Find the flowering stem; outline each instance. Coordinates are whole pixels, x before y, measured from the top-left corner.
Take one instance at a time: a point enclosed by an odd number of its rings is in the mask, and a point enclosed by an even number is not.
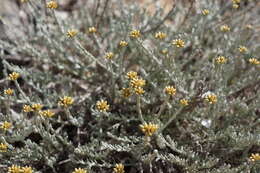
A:
[[[24,98],[29,104],[30,100],[23,91],[20,87],[19,82],[18,84],[17,80],[13,81],[15,82],[15,85],[18,90]]]
[[[168,101],[169,101],[170,96],[167,96],[164,101],[162,105],[161,104],[160,109],[159,112],[155,115],[159,118],[161,114],[164,110],[166,106]]]
[[[142,115],[141,106],[141,98],[139,94],[137,97],[137,110],[139,119],[142,123],[146,123],[145,122]]]

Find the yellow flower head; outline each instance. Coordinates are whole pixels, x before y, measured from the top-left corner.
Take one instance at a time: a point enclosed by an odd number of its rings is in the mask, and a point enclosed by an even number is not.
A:
[[[11,128],[12,124],[10,122],[4,121],[0,127],[0,129],[3,129],[5,131]]]
[[[230,31],[230,27],[227,25],[222,25],[220,28],[221,31],[224,32],[229,32]]]
[[[208,9],[204,9],[203,11],[202,9],[202,14],[205,16],[209,14],[209,10]]]
[[[248,24],[244,27],[247,29],[253,29],[253,26],[250,24]]]
[[[255,58],[250,58],[249,61],[249,63],[256,65],[259,65],[260,63],[260,61]]]
[[[54,1],[51,1],[47,2],[46,6],[47,8],[54,9],[58,8],[58,3]]]
[[[71,173],[87,173],[87,170],[80,168],[75,168],[73,172]]]
[[[22,171],[21,167],[16,165],[12,165],[11,167],[8,167],[8,173],[21,173]]]
[[[20,74],[16,72],[11,72],[13,73],[9,74],[9,80],[15,81],[16,80],[20,77]]]
[[[181,105],[184,106],[188,106],[189,104],[188,100],[186,99],[181,99],[180,102]]]
[[[124,165],[120,163],[121,164],[116,164],[113,170],[114,170],[114,173],[125,173],[124,169]]]
[[[22,4],[23,3],[28,2],[28,0],[20,0]]]
[[[155,38],[158,39],[165,39],[167,35],[166,33],[162,32],[159,32],[155,33]]]
[[[240,0],[232,0],[233,3],[235,3],[239,4],[240,2]]]
[[[58,105],[66,108],[73,104],[74,103],[74,99],[73,98],[68,96],[64,96],[62,99],[61,97],[58,103]]]
[[[77,35],[78,31],[74,29],[70,29],[72,30],[68,30],[67,33],[67,37],[71,38]]]
[[[161,53],[165,55],[168,53],[168,49],[164,48],[166,49],[161,50]]]
[[[4,143],[0,143],[0,154],[2,152],[6,152],[8,148],[8,145]]]
[[[206,93],[203,97],[205,100],[206,101],[211,104],[213,104],[217,102],[217,96],[215,94],[211,93]]]
[[[108,52],[107,54],[106,52],[105,58],[110,60],[111,59],[115,56],[114,55],[112,52]]]
[[[141,34],[139,30],[132,30],[130,33],[130,37],[134,38],[138,38],[142,35]]]
[[[244,46],[239,46],[238,50],[239,50],[240,53],[245,53],[249,50]]]
[[[239,4],[233,4],[232,8],[233,7],[235,9],[239,8]]]
[[[149,124],[145,123],[141,125],[140,126],[141,131],[147,136],[152,136],[158,129],[160,127],[156,124],[154,124],[150,122]]]
[[[127,98],[131,96],[132,94],[131,89],[129,88],[123,88],[121,91],[121,95],[125,98]]]
[[[107,112],[108,111],[110,106],[107,102],[108,101],[101,100],[97,102],[96,105],[97,109],[101,112]]]
[[[5,90],[4,89],[4,94],[6,95],[10,95],[9,96],[14,94],[14,90],[10,88],[9,88]]]
[[[137,95],[141,95],[145,93],[144,89],[141,87],[136,87],[138,88],[134,88],[134,90]]]
[[[225,64],[227,62],[227,58],[223,56],[220,56],[216,58],[215,61],[217,64]]]
[[[50,110],[43,110],[45,111],[40,111],[39,114],[44,117],[50,118],[54,116],[56,114]]]
[[[24,166],[26,167],[22,167],[21,170],[22,170],[21,173],[33,173],[33,171],[32,167],[28,166]]]
[[[136,88],[142,87],[145,86],[146,82],[146,81],[139,77],[135,77],[137,78],[133,78],[130,82],[131,87]]]
[[[41,110],[43,106],[42,104],[36,103],[37,104],[32,104],[31,109],[32,107],[32,110],[37,112]]]
[[[131,80],[138,77],[137,72],[131,71],[129,71],[126,76],[126,78],[130,79]]]
[[[260,161],[260,154],[258,153],[254,154],[251,154],[250,159],[252,162],[259,161]]]
[[[88,33],[96,33],[97,31],[98,30],[94,27],[89,27],[88,29]]]
[[[125,47],[129,44],[125,41],[123,40],[119,42],[119,46],[121,47]]]
[[[181,39],[176,39],[172,41],[172,45],[176,46],[177,48],[181,48],[185,46],[185,41]]]
[[[33,110],[33,108],[29,105],[24,105],[23,108],[23,112],[27,112],[26,113],[34,111]]]
[[[169,96],[174,96],[176,93],[176,89],[172,86],[166,86],[164,90],[166,94],[171,95]]]

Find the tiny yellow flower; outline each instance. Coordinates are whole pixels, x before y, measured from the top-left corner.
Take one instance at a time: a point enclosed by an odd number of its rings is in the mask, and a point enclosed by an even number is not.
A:
[[[39,114],[44,117],[50,118],[54,116],[56,114],[50,110],[43,110],[45,111],[40,111]]]
[[[26,167],[22,167],[21,170],[22,170],[21,173],[33,173],[33,171],[32,167],[28,166],[24,166]]]
[[[239,50],[240,53],[245,53],[249,50],[244,46],[239,46],[238,50]]]
[[[174,96],[176,93],[176,89],[172,86],[166,86],[164,90],[166,94],[171,95],[169,96]]]
[[[247,29],[253,29],[253,26],[250,24],[248,24],[244,27]]]
[[[88,29],[88,33],[96,33],[97,31],[98,30],[94,27],[89,27]]]
[[[188,100],[186,99],[181,99],[180,102],[181,105],[184,106],[188,106],[189,104]]]
[[[26,113],[34,111],[33,110],[33,108],[29,105],[24,105],[23,108],[23,112],[27,112]]]
[[[238,9],[239,8],[239,4],[234,4],[231,6],[235,9]]]
[[[249,61],[249,63],[256,65],[259,65],[260,63],[260,61],[255,58],[250,58]]]
[[[123,88],[121,91],[121,95],[125,98],[127,98],[131,96],[132,94],[131,89],[129,88]]]
[[[205,16],[209,14],[209,10],[208,9],[204,9],[203,11],[202,9],[202,14]]]
[[[172,45],[176,46],[177,48],[181,48],[185,46],[185,41],[181,39],[176,39],[172,41]]]
[[[96,105],[97,109],[101,112],[107,112],[108,111],[110,106],[107,102],[108,101],[101,100],[97,102]]]
[[[217,102],[217,96],[216,95],[212,93],[213,94],[209,94],[205,95],[204,99],[208,102],[208,103],[213,104]]]
[[[78,31],[74,29],[70,29],[72,30],[68,30],[67,33],[67,37],[71,38],[77,35]]]
[[[75,168],[73,172],[71,173],[86,173],[88,172],[84,169],[80,168]]]
[[[166,49],[161,50],[161,53],[165,55],[168,53],[168,49],[164,48]]]
[[[155,38],[158,39],[165,39],[167,35],[166,33],[162,32],[159,32],[155,33]]]
[[[259,161],[260,161],[260,154],[258,153],[254,154],[251,154],[250,159],[252,162]]]
[[[227,58],[223,56],[220,56],[216,58],[215,61],[217,64],[225,64],[227,62]]]
[[[0,129],[3,129],[5,131],[11,128],[12,124],[10,122],[4,121],[0,127]]]
[[[2,152],[6,152],[8,148],[8,145],[4,143],[0,143],[0,154]]]
[[[138,88],[134,88],[134,90],[137,95],[141,95],[145,93],[144,89],[141,87],[136,87]]]
[[[145,123],[141,125],[140,126],[141,131],[147,136],[151,136],[158,130],[159,126],[156,124],[154,124],[150,122],[151,123],[146,124],[148,123]]]
[[[9,96],[14,94],[14,90],[10,88],[9,88],[5,90],[4,89],[4,94],[6,95],[10,95]]]
[[[36,103],[37,104],[32,104],[31,109],[32,107],[32,110],[37,112],[41,110],[43,106],[42,104]]]
[[[8,173],[21,173],[22,170],[20,166],[14,165],[10,166],[12,167],[8,167]]]
[[[130,79],[131,80],[138,77],[137,72],[131,71],[129,71],[126,76],[126,78]]]
[[[120,163],[121,164],[116,164],[113,170],[114,170],[114,173],[125,173],[124,169],[124,165]]]
[[[105,58],[110,60],[111,59],[114,57],[114,53],[110,52],[108,52],[107,54],[106,52]]]
[[[11,72],[13,73],[9,74],[9,80],[15,81],[16,80],[20,77],[20,74],[16,72]]]
[[[220,28],[221,31],[224,32],[229,32],[230,31],[230,27],[227,25],[222,25]]]
[[[119,46],[121,47],[125,47],[129,44],[125,41],[123,40],[119,42]]]
[[[143,87],[144,85],[145,87],[146,81],[139,77],[140,78],[137,77],[135,78],[133,78],[130,82],[131,87],[136,88]]]
[[[74,103],[74,99],[73,98],[68,96],[64,96],[62,99],[61,97],[58,103],[58,105],[66,108],[73,104]]]
[[[138,38],[142,35],[141,34],[139,30],[132,30],[130,33],[130,37],[134,38]]]
[[[47,2],[46,6],[47,8],[54,9],[58,8],[58,3],[54,1],[51,1]]]

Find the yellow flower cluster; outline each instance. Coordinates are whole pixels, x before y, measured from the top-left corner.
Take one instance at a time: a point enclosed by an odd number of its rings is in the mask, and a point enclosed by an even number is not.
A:
[[[159,126],[156,124],[154,124],[150,122],[151,123],[146,124],[148,123],[145,123],[141,125],[140,126],[141,131],[147,136],[151,136],[158,130]]]
[[[58,3],[54,1],[51,1],[47,2],[46,6],[47,8],[54,9],[58,8]]]
[[[12,167],[8,167],[8,173],[33,173],[33,169],[32,168],[27,166],[23,167],[22,167],[15,165],[10,166]]]
[[[140,31],[138,30],[134,30],[130,32],[130,37],[135,38],[139,38],[141,35]]]
[[[157,39],[161,39],[161,40],[166,38],[167,36],[167,34],[163,32],[159,32],[155,33],[155,38]]]
[[[4,130],[5,131],[11,128],[12,126],[13,125],[9,122],[6,121],[2,122],[2,123],[0,127],[0,129]]]
[[[20,76],[20,74],[16,72],[12,72],[12,73],[7,76],[9,76],[8,79],[13,81],[17,80]]]
[[[113,170],[114,170],[114,173],[125,173],[124,169],[124,165],[120,163],[121,164],[116,164]]]
[[[59,102],[58,100],[58,105],[66,108],[70,106],[74,103],[74,99],[73,98],[68,96],[64,96],[63,98],[60,98]]]
[[[89,27],[88,29],[88,33],[92,33],[92,34],[97,32],[97,29],[94,27]]]
[[[205,99],[208,103],[213,104],[217,102],[217,96],[214,94],[207,94],[205,97]]]
[[[215,61],[217,64],[225,64],[227,62],[227,58],[223,56],[220,56],[216,58]]]
[[[237,9],[238,7],[239,9],[240,4],[240,0],[232,0],[233,6],[233,8]]]
[[[176,39],[172,41],[172,45],[176,46],[178,48],[183,48],[185,45],[185,41],[181,39]]]
[[[186,99],[181,99],[180,102],[181,105],[184,106],[188,106],[189,105],[189,101]]]
[[[131,96],[132,94],[131,89],[129,88],[123,88],[121,91],[121,95],[125,98],[127,98]]]
[[[260,154],[258,153],[254,154],[251,154],[250,159],[251,161],[255,162],[256,161],[260,161]]]
[[[166,86],[164,90],[167,95],[174,96],[176,93],[176,89],[172,86]]]
[[[73,29],[69,30],[67,32],[67,37],[71,38],[76,36],[78,32],[77,30]]]
[[[119,46],[122,47],[126,47],[128,44],[126,41],[122,40],[119,42]]]
[[[43,110],[45,111],[40,111],[39,114],[44,117],[50,118],[54,116],[56,114],[50,110]]]
[[[256,65],[259,65],[260,63],[260,61],[255,58],[250,58],[249,61],[249,63]]]
[[[0,143],[0,154],[2,152],[6,152],[8,148],[8,145],[4,143]]]
[[[107,54],[106,52],[105,58],[109,60],[110,60],[114,57],[114,53],[110,52],[108,52]]]
[[[239,50],[240,53],[245,53],[249,50],[244,46],[239,46],[238,50]]]
[[[129,71],[126,76],[127,78],[131,80],[138,77],[137,72],[131,71]]]
[[[5,90],[4,89],[4,94],[6,95],[10,95],[9,96],[14,94],[14,90],[10,88],[9,88]]]
[[[209,10],[208,9],[204,9],[203,11],[202,9],[202,14],[205,16],[209,14]]]
[[[38,103],[34,104],[30,105],[32,106],[28,105],[24,105],[23,108],[23,112],[27,112],[25,113],[32,112],[38,112],[42,109],[43,105]]]
[[[231,30],[229,26],[227,25],[222,25],[221,27],[220,25],[220,30],[223,32],[229,32]]]
[[[110,106],[107,101],[106,101],[102,99],[99,101],[97,101],[96,105],[97,109],[101,112],[107,112],[108,111]]]
[[[75,168],[73,172],[71,173],[87,173],[87,170],[80,168]]]
[[[141,95],[145,93],[144,88],[143,90],[144,85],[145,87],[146,81],[139,76],[138,77],[137,72],[131,71],[129,71],[126,75],[126,77],[129,81],[130,87],[128,88],[124,88],[121,90],[122,96],[126,98],[132,95],[132,93],[134,93],[138,95]]]

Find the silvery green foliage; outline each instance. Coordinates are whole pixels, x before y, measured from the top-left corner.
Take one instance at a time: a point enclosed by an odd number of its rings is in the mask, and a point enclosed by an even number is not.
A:
[[[162,7],[156,6],[152,14],[138,3],[127,4],[122,1],[108,0],[77,1],[75,6],[66,9],[62,4],[58,10],[45,9],[45,1],[32,1],[22,4],[16,17],[21,23],[4,22],[8,17],[0,18],[0,89],[0,123],[7,121],[12,123],[12,127],[6,131],[0,130],[0,143],[8,143],[8,150],[0,153],[0,172],[6,172],[10,165],[31,166],[35,172],[44,173],[70,173],[76,168],[84,168],[90,172],[112,172],[116,163],[124,163],[126,172],[201,173],[236,173],[245,172],[260,173],[259,161],[253,162],[249,159],[252,153],[260,153],[259,118],[259,98],[260,80],[259,65],[249,64],[248,59],[254,57],[260,59],[258,29],[259,23],[257,1],[244,1],[238,10],[232,8],[232,2],[202,0],[198,2],[190,3],[176,2],[168,14]],[[125,76],[128,71],[136,71],[146,82],[145,93],[141,98],[141,111],[145,121],[159,124],[159,130],[151,137],[144,136],[139,126],[142,123],[138,117],[137,95],[126,98],[122,97],[120,90],[129,86],[129,82]],[[50,109],[56,113],[52,118],[41,117],[35,112],[26,113],[22,111],[24,104],[41,103],[44,110]],[[58,106],[58,99],[64,96],[72,96],[75,103],[67,109]],[[96,101],[106,99],[110,106],[109,112],[100,112],[96,107]],[[163,89],[168,85],[173,85],[177,90],[177,94],[169,99]],[[8,74],[15,71],[22,75],[17,81],[19,86],[7,79]],[[205,95],[210,93],[217,95],[217,102],[211,105],[205,101]],[[173,39],[183,39],[186,47],[178,49],[171,44]],[[141,37],[136,39],[129,38],[129,32],[138,28],[141,32]],[[215,63],[215,58],[221,55],[227,57],[227,63],[222,65]],[[159,31],[165,32],[168,36],[163,40],[154,39],[154,34]],[[75,29],[79,31],[75,37],[69,39],[65,33],[70,29]],[[8,97],[1,91],[12,87],[15,91],[14,96]],[[222,24],[228,24],[231,28],[231,32],[223,33],[219,29]],[[244,55],[237,50],[241,44],[250,50]],[[190,104],[183,108],[178,101],[183,98],[188,99]],[[107,52],[113,52],[115,56],[111,61],[104,58]],[[126,40],[129,44],[121,49],[118,44],[121,40]],[[91,34],[86,31],[93,26],[97,27],[97,33]],[[209,9],[210,13],[206,17],[200,13],[204,9]],[[246,24],[251,24],[253,29],[247,29]],[[10,35],[10,28],[15,28],[14,33]],[[162,53],[165,48],[168,52]]]

